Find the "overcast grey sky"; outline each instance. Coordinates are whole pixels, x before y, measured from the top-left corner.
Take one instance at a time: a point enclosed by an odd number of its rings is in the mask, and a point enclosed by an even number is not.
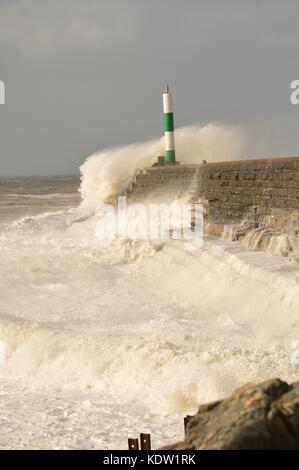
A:
[[[134,142],[162,135],[161,93],[165,83],[169,83],[174,93],[176,126],[215,121],[241,126],[252,137],[252,153],[299,154],[299,106],[290,105],[290,81],[299,78],[299,1],[294,0],[7,0],[0,0],[0,79],[6,84],[6,105],[0,105],[0,176],[40,174],[73,174],[89,154],[103,147]]]

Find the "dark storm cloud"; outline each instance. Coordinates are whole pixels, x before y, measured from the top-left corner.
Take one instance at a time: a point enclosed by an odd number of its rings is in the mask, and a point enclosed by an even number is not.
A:
[[[88,154],[101,147],[146,139],[162,134],[161,111],[161,89],[166,82],[173,87],[175,96],[176,124],[181,125],[214,121],[241,125],[252,138],[252,153],[267,152],[275,154],[299,153],[297,122],[299,117],[299,108],[289,103],[289,83],[298,77],[299,4],[296,0],[278,1],[206,0],[117,0],[0,0],[0,79],[6,83],[6,104],[0,106],[0,175],[20,174],[74,173]]]

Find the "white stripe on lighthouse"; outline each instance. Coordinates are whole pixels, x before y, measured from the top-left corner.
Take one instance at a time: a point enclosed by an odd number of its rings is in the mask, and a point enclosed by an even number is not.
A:
[[[163,107],[164,113],[168,113],[173,112],[173,107],[172,98],[170,92],[166,92],[168,93],[163,93]]]
[[[165,150],[173,150],[175,149],[175,145],[174,132],[165,132]]]

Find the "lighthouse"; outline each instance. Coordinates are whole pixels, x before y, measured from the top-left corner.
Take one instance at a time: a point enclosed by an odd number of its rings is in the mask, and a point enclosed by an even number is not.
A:
[[[172,97],[168,85],[167,85],[163,94],[163,103],[164,121],[165,143],[165,163],[171,163],[175,164],[176,162],[175,150],[174,127],[173,106],[172,101]]]

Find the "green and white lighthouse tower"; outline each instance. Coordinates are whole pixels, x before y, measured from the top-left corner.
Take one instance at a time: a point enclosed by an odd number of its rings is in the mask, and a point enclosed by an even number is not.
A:
[[[165,143],[165,162],[170,163],[176,163],[175,150],[174,127],[173,106],[172,101],[172,97],[168,85],[167,85],[164,93],[163,94],[163,101],[164,121]]]

